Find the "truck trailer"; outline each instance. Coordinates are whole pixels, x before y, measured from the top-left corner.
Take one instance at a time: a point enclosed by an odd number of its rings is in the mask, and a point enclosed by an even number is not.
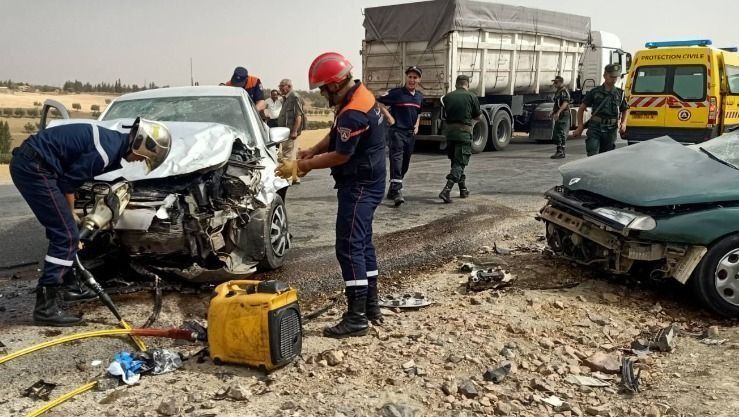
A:
[[[606,32],[592,31],[589,17],[544,10],[472,0],[435,0],[369,8],[364,10],[365,37],[362,47],[363,83],[378,94],[388,89],[403,85],[405,69],[413,64],[422,68],[421,90],[425,97],[420,116],[418,140],[445,142],[440,98],[454,89],[456,77],[463,74],[470,76],[470,90],[479,97],[484,116],[473,128],[473,152],[478,153],[484,150],[503,150],[510,142],[514,132],[528,132],[531,138],[550,141],[553,123],[550,117],[553,92],[550,80],[560,74],[573,95],[573,123],[577,106],[586,92],[601,83],[605,65],[620,63],[625,74],[630,64],[630,54],[623,52],[618,36]]]

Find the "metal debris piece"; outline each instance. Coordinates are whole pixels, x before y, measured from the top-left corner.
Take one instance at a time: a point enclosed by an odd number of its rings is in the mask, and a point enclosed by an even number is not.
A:
[[[511,371],[512,367],[512,363],[506,360],[499,363],[497,368],[493,369],[489,369],[484,373],[483,378],[485,381],[489,381],[498,384],[502,382]]]
[[[657,331],[657,333],[652,337],[647,333],[643,333],[631,343],[631,349],[633,353],[642,356],[654,351],[661,352],[672,352],[676,346],[676,340],[679,328],[674,324]]]
[[[472,263],[463,263],[460,268],[460,271],[463,272],[471,272],[475,269],[475,265]]]
[[[49,401],[49,396],[52,391],[57,385],[57,384],[50,383],[46,382],[43,379],[38,381],[29,387],[24,391],[24,396],[36,400]]]
[[[433,303],[422,293],[417,292],[413,294],[393,295],[386,297],[380,297],[378,304],[379,306],[389,308],[419,308],[428,306]]]
[[[564,404],[564,401],[558,397],[553,395],[551,395],[551,396],[547,398],[543,398],[542,401],[543,402],[550,405],[555,408],[560,407]]]
[[[582,375],[577,375],[571,374],[565,378],[565,381],[572,384],[577,385],[592,387],[607,387],[611,385],[607,382],[596,378]]]
[[[494,252],[500,255],[508,255],[512,253],[512,250],[505,248],[499,247],[496,242],[496,244],[494,244]]]
[[[625,389],[632,393],[638,393],[640,390],[640,369],[635,374],[634,367],[634,363],[637,361],[627,357],[622,358],[621,378],[621,382]]]
[[[721,345],[728,341],[726,340],[728,339],[717,339],[705,338],[700,340],[700,342],[706,345]]]
[[[493,268],[485,270],[478,270],[471,273],[465,288],[469,291],[473,291],[478,292],[493,289],[500,289],[510,286],[514,276],[506,272],[501,268]]]

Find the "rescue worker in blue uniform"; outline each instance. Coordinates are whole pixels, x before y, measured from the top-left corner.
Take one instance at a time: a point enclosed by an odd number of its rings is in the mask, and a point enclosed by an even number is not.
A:
[[[416,66],[411,66],[405,72],[406,78],[404,87],[391,89],[376,100],[382,104],[381,109],[388,123],[388,138],[390,169],[390,185],[387,198],[393,200],[396,207],[405,202],[402,192],[404,178],[408,170],[415,143],[415,135],[418,131],[420,109],[424,96],[417,88],[422,76],[422,70]]]
[[[74,211],[74,192],[83,182],[91,180],[97,175],[120,168],[122,158],[130,161],[143,160],[151,171],[163,162],[169,151],[171,140],[170,134],[164,125],[138,118],[128,133],[122,133],[86,123],[67,124],[46,129],[28,137],[19,147],[13,150],[10,165],[10,172],[13,182],[41,224],[45,227],[49,245],[41,277],[38,282],[33,319],[36,324],[55,326],[71,326],[81,322],[81,317],[68,314],[59,305],[57,296],[62,296],[62,285],[65,277],[69,277],[79,245],[78,219]]]
[[[262,112],[266,107],[266,101],[265,101],[262,89],[262,82],[258,77],[249,74],[246,68],[242,67],[236,67],[230,80],[223,84],[223,85],[243,88],[253,101],[258,112]]]
[[[320,88],[321,93],[336,110],[336,117],[330,132],[321,142],[306,150],[300,150],[297,161],[285,160],[276,169],[277,175],[287,178],[304,175],[312,169],[330,168],[337,190],[338,206],[336,222],[336,253],[344,282],[348,308],[341,321],[334,326],[325,328],[323,334],[327,337],[337,338],[367,335],[370,320],[377,325],[383,321],[378,304],[378,266],[372,238],[372,224],[375,210],[382,200],[385,189],[385,141],[382,114],[376,104],[374,95],[359,81],[352,81],[351,63],[339,53],[328,52],[316,57],[309,70],[310,89]]]

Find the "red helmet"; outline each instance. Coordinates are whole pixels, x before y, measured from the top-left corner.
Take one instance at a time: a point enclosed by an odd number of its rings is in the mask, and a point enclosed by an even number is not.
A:
[[[315,58],[310,67],[309,72],[309,83],[310,89],[318,88],[327,84],[338,83],[344,80],[353,68],[352,64],[341,54],[334,52],[326,52]]]

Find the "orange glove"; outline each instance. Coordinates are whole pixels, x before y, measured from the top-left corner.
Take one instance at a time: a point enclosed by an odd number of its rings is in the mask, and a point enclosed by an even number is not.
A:
[[[282,160],[275,170],[275,174],[279,177],[286,179],[291,179],[295,180],[296,178],[305,176],[309,171],[301,171],[299,168],[298,161],[294,160]]]

